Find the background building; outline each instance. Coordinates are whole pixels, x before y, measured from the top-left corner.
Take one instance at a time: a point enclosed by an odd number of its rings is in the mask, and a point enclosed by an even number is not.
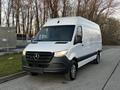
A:
[[[7,48],[16,48],[17,38],[16,34],[16,30],[15,27],[8,27],[10,28],[6,27],[0,27],[0,49]]]

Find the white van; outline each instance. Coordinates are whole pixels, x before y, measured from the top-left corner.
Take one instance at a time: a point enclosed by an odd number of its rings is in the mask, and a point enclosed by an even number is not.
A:
[[[43,27],[37,34],[30,44],[24,49],[23,54],[22,65],[23,63],[23,70],[24,70],[31,73],[31,75],[35,75],[39,73],[51,72],[54,73],[64,73],[67,79],[73,80],[76,78],[77,70],[82,66],[90,62],[95,62],[93,63],[98,64],[100,61],[100,54],[102,50],[102,44],[101,33],[99,25],[84,18],[80,17],[66,17],[62,18],[57,18],[48,20]]]

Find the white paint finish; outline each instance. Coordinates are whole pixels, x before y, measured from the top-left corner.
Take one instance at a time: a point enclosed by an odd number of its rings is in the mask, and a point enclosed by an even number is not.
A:
[[[84,18],[79,16],[80,17],[64,17],[60,18],[50,19],[46,22],[44,26],[52,26],[65,25],[78,25],[76,24],[84,25],[86,27],[91,26],[92,28],[99,28],[99,26],[95,23],[88,20]],[[56,23],[59,21],[60,21],[60,23]],[[94,26],[95,27],[93,27],[93,26]]]
[[[65,50],[69,49],[71,45],[71,42],[69,42],[65,44],[57,44],[54,42],[39,42],[35,44],[30,44],[24,49],[27,51],[35,51],[40,52],[38,51],[43,52],[53,52]]]
[[[79,62],[78,64],[78,68],[79,68],[84,65],[94,60],[97,56],[98,55],[95,55],[85,60]]]

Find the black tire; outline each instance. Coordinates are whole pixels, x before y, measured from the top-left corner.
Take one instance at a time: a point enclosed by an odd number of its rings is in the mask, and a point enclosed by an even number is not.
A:
[[[100,62],[100,53],[99,51],[96,58],[93,62],[95,64],[99,64]]]
[[[30,71],[30,75],[33,76],[37,76],[38,74],[39,73],[31,72]]]
[[[65,78],[68,80],[75,80],[76,79],[77,71],[77,65],[74,61],[73,64],[71,66],[70,70],[66,73],[65,74]]]

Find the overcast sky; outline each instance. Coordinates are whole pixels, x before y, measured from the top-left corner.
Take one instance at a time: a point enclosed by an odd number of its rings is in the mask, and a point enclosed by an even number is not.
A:
[[[114,14],[112,16],[116,18],[120,19],[120,5],[118,7],[114,8]],[[120,1],[120,0],[116,0],[114,1],[120,4]]]

